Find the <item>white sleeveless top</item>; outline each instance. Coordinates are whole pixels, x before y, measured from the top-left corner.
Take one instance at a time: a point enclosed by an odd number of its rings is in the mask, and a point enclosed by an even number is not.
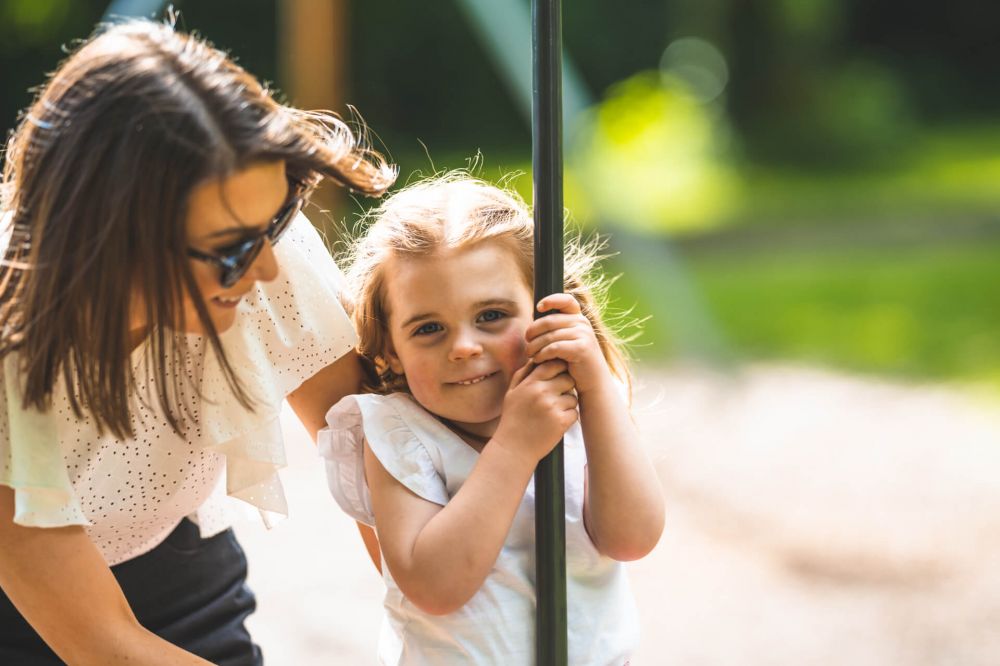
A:
[[[288,514],[277,470],[286,464],[279,417],[282,400],[302,382],[352,348],[356,340],[350,321],[337,300],[343,280],[319,235],[306,218],[300,214],[274,248],[281,275],[271,282],[259,284],[242,300],[234,326],[219,336],[230,363],[255,401],[253,413],[241,406],[233,395],[214,355],[198,336],[188,335],[189,354],[184,367],[169,369],[192,377],[206,400],[192,400],[192,423],[180,437],[170,428],[157,406],[155,395],[132,397],[134,438],[122,441],[98,432],[91,418],[77,419],[70,408],[64,384],[57,384],[52,408],[44,413],[23,409],[15,355],[8,355],[0,366],[0,483],[15,489],[15,523],[42,528],[82,524],[110,566],[137,556],[157,546],[185,516],[191,516],[200,526],[203,537],[219,532],[229,526],[226,493],[257,506],[266,522],[275,514]],[[131,356],[138,387],[152,385],[145,360],[147,347],[141,344]]]
[[[535,578],[534,487],[530,482],[497,561],[480,590],[460,610],[438,617],[419,610],[402,595],[387,566],[383,565],[385,617],[378,649],[380,664],[395,666],[532,665],[535,658]],[[319,432],[319,451],[325,459],[330,490],[341,507],[357,521],[374,526],[371,500],[364,473],[363,445],[365,441],[387,472],[420,497],[443,506],[460,489],[477,462],[479,454],[403,392],[389,395],[357,395],[345,397],[326,414],[329,426]],[[638,642],[638,620],[623,564],[598,554],[583,525],[584,478],[586,455],[578,423],[564,437],[566,516],[568,628],[569,663],[573,666],[623,666]],[[489,507],[483,507],[483,520],[489,520]]]

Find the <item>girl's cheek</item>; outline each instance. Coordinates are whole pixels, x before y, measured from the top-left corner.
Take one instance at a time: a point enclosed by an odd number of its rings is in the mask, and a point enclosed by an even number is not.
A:
[[[509,352],[510,357],[518,363],[518,365],[522,365],[527,360],[525,352],[527,346],[525,335],[527,326],[519,326],[517,327],[512,327],[507,333],[504,340],[504,346]]]
[[[408,363],[404,364],[408,384],[414,392],[419,391],[423,393],[427,386],[434,384],[434,378],[435,374],[433,364],[423,363],[416,359],[411,358]]]

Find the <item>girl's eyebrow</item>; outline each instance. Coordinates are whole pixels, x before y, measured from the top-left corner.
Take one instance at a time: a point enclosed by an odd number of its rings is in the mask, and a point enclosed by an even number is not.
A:
[[[502,298],[493,298],[476,302],[473,307],[477,309],[494,306],[502,306],[511,308],[516,306],[516,302],[510,299]]]
[[[400,324],[400,328],[407,328],[411,325],[419,321],[426,319],[430,319],[435,317],[437,313],[420,313],[412,316]]]

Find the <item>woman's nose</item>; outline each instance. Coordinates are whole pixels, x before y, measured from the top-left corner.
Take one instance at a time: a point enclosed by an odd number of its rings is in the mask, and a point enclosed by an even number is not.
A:
[[[278,276],[280,268],[277,261],[271,241],[265,240],[264,245],[248,271],[254,281],[267,282],[274,280]]]

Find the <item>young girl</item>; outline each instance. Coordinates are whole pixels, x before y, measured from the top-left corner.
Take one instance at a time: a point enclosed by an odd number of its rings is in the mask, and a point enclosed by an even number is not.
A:
[[[538,462],[565,436],[566,524],[569,652],[570,664],[625,665],[637,641],[637,621],[621,561],[641,558],[655,546],[663,527],[663,502],[656,475],[640,444],[625,397],[629,376],[615,339],[602,321],[584,277],[594,263],[593,248],[568,247],[566,293],[549,296],[537,304],[537,310],[558,312],[533,321],[533,222],[527,207],[514,195],[459,173],[414,184],[389,198],[377,211],[372,226],[356,246],[348,275],[350,310],[359,335],[359,351],[371,363],[371,393],[345,397],[330,410],[319,439],[333,496],[349,515],[376,528],[387,594],[379,657],[382,664],[531,664],[534,660],[534,497],[532,475]]]

